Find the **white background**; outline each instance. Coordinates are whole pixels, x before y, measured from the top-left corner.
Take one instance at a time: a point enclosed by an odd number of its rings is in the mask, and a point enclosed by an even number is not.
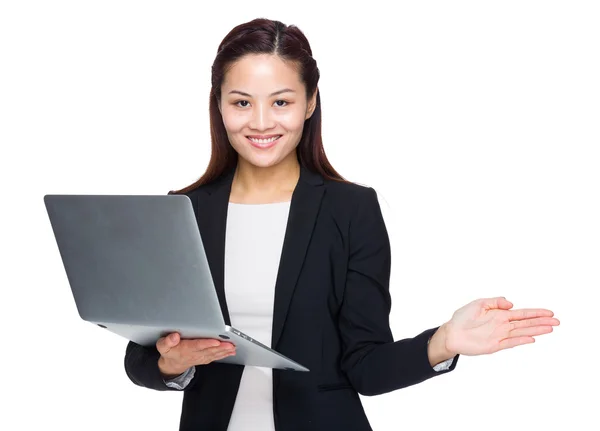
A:
[[[538,337],[536,343],[485,356],[461,358],[454,372],[396,392],[363,400],[374,430],[486,429],[598,430],[598,305],[600,282],[600,15],[594,1],[367,2],[359,3],[228,1],[217,7],[196,2],[114,1],[4,1],[0,7],[1,270],[0,274],[2,402],[2,429],[45,429],[48,425],[65,430],[178,429],[181,393],[161,393],[134,386],[123,371],[125,340],[79,319],[42,200],[46,193],[159,194],[191,184],[205,171],[209,156],[208,98],[211,66],[219,42],[233,26],[260,16],[298,25],[309,38],[321,72],[324,142],[329,159],[344,177],[378,190],[392,243],[392,325],[396,339],[410,337],[449,319],[455,309],[478,297],[505,296],[518,307],[551,308],[562,323],[552,334]]]

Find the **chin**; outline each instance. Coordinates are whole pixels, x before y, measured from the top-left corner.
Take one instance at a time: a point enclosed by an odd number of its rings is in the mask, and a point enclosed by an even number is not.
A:
[[[236,140],[235,143],[234,148],[238,153],[239,157],[243,158],[245,162],[251,165],[262,168],[267,168],[275,166],[283,162],[289,161],[290,158],[296,156],[296,148],[285,148],[289,145],[283,145],[279,147],[277,145],[269,149],[263,150],[257,149],[250,144]],[[286,144],[288,142],[281,142],[282,144]]]
[[[279,161],[281,160],[264,160],[254,158],[250,159],[246,159],[247,162],[255,167],[266,168],[274,166],[281,162]]]
[[[265,154],[261,157],[251,153],[246,156],[241,154],[240,155],[246,162],[253,166],[263,168],[267,168],[275,166],[287,160],[291,156],[289,155],[282,157],[278,154],[274,154],[270,155]]]

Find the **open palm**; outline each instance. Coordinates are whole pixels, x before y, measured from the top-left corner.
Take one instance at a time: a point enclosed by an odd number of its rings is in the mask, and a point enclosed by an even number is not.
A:
[[[469,356],[488,354],[520,345],[535,342],[534,336],[545,334],[553,331],[553,327],[560,324],[552,311],[545,309],[528,309],[510,310],[514,305],[503,297],[475,300],[455,311],[450,321],[446,323],[446,346],[450,351]]]

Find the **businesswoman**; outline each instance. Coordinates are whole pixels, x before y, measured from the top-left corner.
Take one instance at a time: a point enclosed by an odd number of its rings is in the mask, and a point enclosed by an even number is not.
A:
[[[411,338],[394,341],[389,325],[390,243],[374,189],[345,181],[326,159],[321,138],[321,106],[318,87],[319,71],[306,38],[298,28],[267,19],[258,19],[235,27],[221,42],[212,69],[212,85],[209,104],[212,144],[210,165],[197,182],[175,193],[186,194],[193,202],[225,322],[255,335],[258,340],[311,369],[306,373],[227,364],[215,362],[236,353],[234,345],[216,340],[182,340],[176,333],[160,339],[152,349],[129,342],[125,357],[126,373],[135,384],[157,390],[184,391],[180,430],[264,430],[371,430],[358,394],[375,395],[397,390],[454,370],[460,355],[482,355],[532,342],[535,336],[551,332],[559,322],[548,309],[512,310],[513,304],[503,297],[478,299],[455,311],[450,320],[439,327],[430,328]]]

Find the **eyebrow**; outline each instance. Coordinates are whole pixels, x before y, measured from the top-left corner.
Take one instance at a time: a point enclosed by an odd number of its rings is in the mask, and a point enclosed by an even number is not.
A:
[[[269,97],[275,96],[286,92],[295,92],[294,90],[287,88],[280,90],[270,94]],[[247,97],[253,97],[249,94],[238,90],[233,90],[228,93],[230,94],[238,94]]]

